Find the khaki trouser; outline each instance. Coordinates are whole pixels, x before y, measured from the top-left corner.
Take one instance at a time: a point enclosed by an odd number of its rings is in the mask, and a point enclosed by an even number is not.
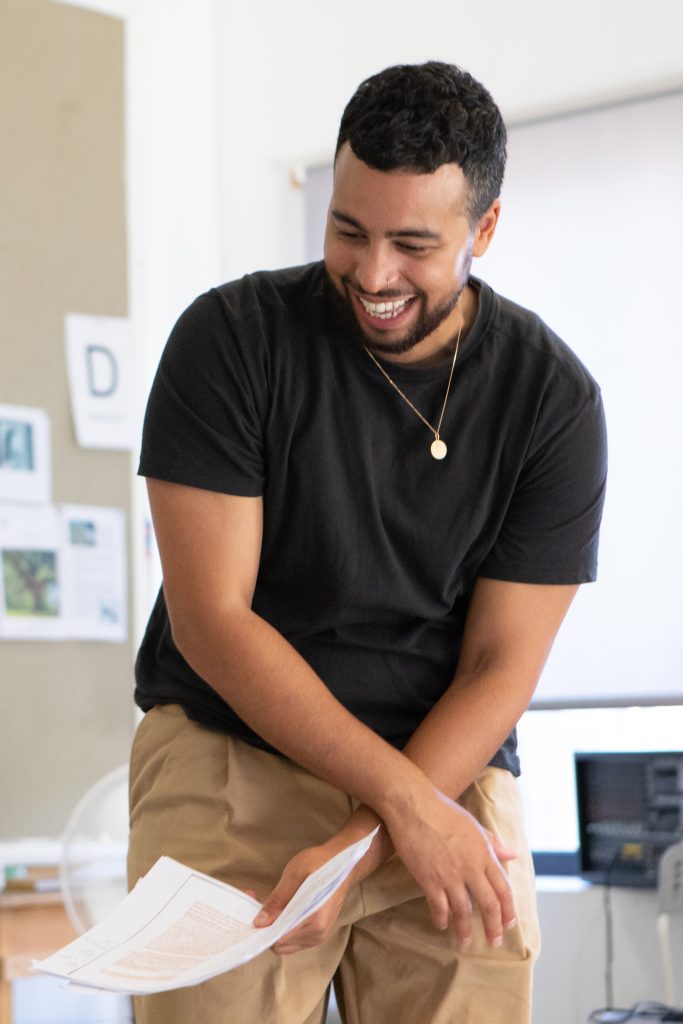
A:
[[[283,957],[268,951],[246,964],[195,987],[135,999],[137,1024],[320,1024],[324,1017],[326,993],[332,976],[345,1024],[529,1024],[531,975],[539,944],[532,863],[521,828],[521,811],[515,778],[503,770],[490,768],[463,795],[461,803],[520,855],[507,866],[515,893],[517,922],[498,950],[487,947],[478,918],[474,921],[473,942],[464,953],[450,934],[435,929],[416,883],[395,856],[349,894],[332,934],[319,946]],[[191,722],[177,705],[150,710],[138,728],[131,757],[131,831],[128,877],[131,885],[163,854],[264,898],[276,883],[285,864],[298,850],[322,842],[344,824],[355,805],[349,797],[287,760]]]

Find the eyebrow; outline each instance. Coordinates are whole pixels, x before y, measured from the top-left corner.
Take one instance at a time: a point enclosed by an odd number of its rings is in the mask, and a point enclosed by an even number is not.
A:
[[[385,237],[390,238],[412,238],[424,240],[441,241],[441,234],[424,229],[416,229],[407,228],[398,230],[385,232]],[[362,224],[350,216],[339,211],[332,209],[331,213],[334,219],[353,227],[361,231],[366,231]]]

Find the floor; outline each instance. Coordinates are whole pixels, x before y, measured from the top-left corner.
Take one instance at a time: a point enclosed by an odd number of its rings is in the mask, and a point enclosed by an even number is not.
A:
[[[342,1024],[341,1019],[334,995],[332,991],[330,998],[330,1002],[328,1007],[328,1011],[325,1024]]]
[[[128,1000],[124,997],[101,993],[89,993],[70,991],[59,980],[45,977],[18,979],[13,985],[13,1024],[130,1024],[132,1018]]]
[[[98,993],[71,992],[56,979],[40,977],[16,981],[13,988],[14,1002],[14,1024],[131,1024],[132,1019],[127,999],[116,996]],[[341,1018],[332,993],[325,1024],[341,1024]]]

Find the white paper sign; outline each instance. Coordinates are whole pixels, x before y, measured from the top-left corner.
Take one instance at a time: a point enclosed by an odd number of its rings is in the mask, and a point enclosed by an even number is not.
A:
[[[63,571],[63,609],[65,621],[65,632],[72,637],[97,640],[122,641],[126,638],[127,605],[126,598],[126,564],[124,515],[120,509],[89,506],[61,506],[62,539],[61,544]]]
[[[65,335],[69,385],[76,436],[80,447],[127,450],[133,447],[136,429],[134,405],[132,333],[129,320],[122,318],[88,316],[79,314],[67,314],[65,318]]]
[[[59,640],[78,639],[123,642],[127,635],[127,582],[124,513],[119,509],[90,506],[37,506],[0,503],[0,638],[20,640]]]
[[[10,405],[0,405],[0,500],[23,502],[47,503],[51,496],[50,424],[47,414],[41,409]]]

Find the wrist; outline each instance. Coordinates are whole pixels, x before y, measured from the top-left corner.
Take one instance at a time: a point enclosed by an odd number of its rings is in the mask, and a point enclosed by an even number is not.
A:
[[[371,874],[394,853],[393,845],[385,825],[373,810],[365,805],[359,805],[342,828],[323,845],[330,851],[331,856],[368,835],[372,831],[379,826],[379,830],[368,851],[355,867],[349,876],[349,883],[354,884],[363,880]]]
[[[381,825],[379,830],[372,843],[371,847],[364,856],[355,866],[351,873],[350,878],[353,884],[359,883],[370,876],[383,864],[387,861],[394,851],[393,843],[385,826]]]
[[[404,823],[422,815],[423,808],[434,800],[437,794],[437,790],[420,768],[406,759],[406,771],[388,787],[383,795],[382,803],[378,810],[389,832]]]

